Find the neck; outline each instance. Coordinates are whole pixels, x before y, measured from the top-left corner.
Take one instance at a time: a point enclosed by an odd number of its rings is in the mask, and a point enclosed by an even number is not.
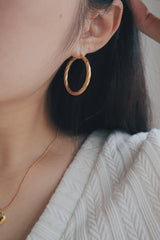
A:
[[[37,158],[41,155],[48,145],[56,135],[56,129],[51,124],[49,120],[46,112],[45,97],[43,97],[38,93],[20,101],[15,101],[4,103],[0,102],[0,169],[6,170],[10,169],[14,170],[18,169],[25,168]]]

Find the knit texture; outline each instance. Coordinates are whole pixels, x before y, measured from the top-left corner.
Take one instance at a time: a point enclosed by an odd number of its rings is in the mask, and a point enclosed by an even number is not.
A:
[[[120,131],[115,131],[110,134],[105,130],[101,129],[93,132],[89,135],[77,153],[73,161],[67,169],[55,191],[42,214],[33,227],[30,233],[26,239],[29,240],[120,240],[160,240],[160,129],[153,128],[148,132],[140,132],[133,135]]]

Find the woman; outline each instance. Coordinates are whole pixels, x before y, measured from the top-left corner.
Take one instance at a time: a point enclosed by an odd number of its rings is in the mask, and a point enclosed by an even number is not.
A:
[[[1,0],[0,5],[0,25],[1,29],[0,46],[0,77],[1,81],[0,102],[0,167],[1,171],[0,180],[0,239],[7,240],[51,240],[118,239],[160,239],[160,130],[149,128],[150,118],[150,108],[145,81],[138,29],[160,43],[159,20],[154,15],[148,14],[143,3],[138,0],[123,1],[119,0],[77,0],[63,0],[59,1],[47,0],[32,1],[10,0]],[[81,65],[80,58],[86,63]]]

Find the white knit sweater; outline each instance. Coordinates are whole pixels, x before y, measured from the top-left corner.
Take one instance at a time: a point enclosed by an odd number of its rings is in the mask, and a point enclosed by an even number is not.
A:
[[[121,131],[114,131],[109,136],[106,130],[96,130],[90,134],[83,144],[65,173],[57,188],[39,219],[34,226],[26,240],[122,240],[160,240],[160,129],[155,128],[147,132],[141,132],[137,134],[130,135]]]

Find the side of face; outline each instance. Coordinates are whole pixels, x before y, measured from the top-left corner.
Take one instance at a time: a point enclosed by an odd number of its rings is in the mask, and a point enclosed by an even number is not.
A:
[[[123,5],[121,0],[114,0],[109,12],[104,10],[95,12],[89,11],[85,19],[82,32],[80,28],[80,30],[74,41],[72,47],[64,51],[64,47],[68,40],[68,35],[70,39],[70,31],[75,31],[76,26],[78,19],[79,7],[83,0],[0,0],[0,78],[0,102],[8,100],[21,99],[29,96],[40,89],[45,90],[41,93],[45,93],[46,90],[57,71],[64,61],[71,56],[78,57],[82,54],[83,55],[97,51],[106,44],[119,27],[123,10]]]
[[[77,0],[33,0],[0,0],[0,29],[1,31],[0,38],[0,101],[1,101],[28,96],[45,84],[48,79],[53,76],[65,59],[69,58],[69,52],[62,52],[63,42],[67,34],[68,29],[72,24],[76,14],[79,5]]]

